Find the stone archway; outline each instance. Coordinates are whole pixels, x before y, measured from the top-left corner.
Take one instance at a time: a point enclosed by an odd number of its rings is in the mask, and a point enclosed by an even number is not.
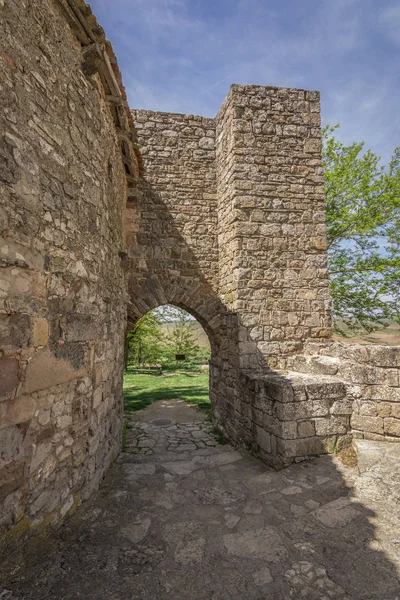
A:
[[[233,86],[216,119],[139,110],[132,111],[138,133],[143,169],[139,180],[130,188],[126,205],[125,224],[128,260],[128,318],[133,322],[151,308],[164,303],[176,304],[194,313],[218,342],[218,349],[212,354],[211,387],[215,421],[233,443],[244,445],[278,468],[297,457],[311,452],[323,442],[312,434],[306,452],[290,440],[297,437],[297,424],[283,405],[283,397],[294,398],[291,379],[273,373],[273,368],[283,364],[286,356],[300,353],[306,340],[321,340],[330,334],[329,298],[324,240],[322,181],[317,178],[319,149],[308,111],[319,108],[318,95],[300,90],[281,90],[256,86]],[[297,118],[307,123],[306,127],[290,129],[296,111],[299,106]],[[277,167],[274,151],[289,168]],[[307,172],[314,174],[309,181],[302,174]]]
[[[167,305],[180,308],[190,314],[201,326],[207,335],[212,353],[213,360],[218,360],[222,359],[222,346],[223,340],[226,335],[225,327],[226,325],[226,317],[223,313],[219,314],[215,311],[219,308],[217,304],[208,303],[207,300],[196,305],[196,302],[192,302],[187,298],[183,302],[179,294],[179,299],[166,300],[164,303],[156,302],[150,302],[148,297],[141,297],[140,306],[146,305],[144,312],[139,314],[135,310],[134,314],[128,310],[128,330],[140,319],[149,312],[157,308]]]
[[[1,272],[0,439],[1,453],[0,535],[14,525],[59,521],[96,487],[121,448],[123,344],[127,316],[131,324],[152,307],[169,302],[192,312],[210,334],[214,350],[211,372],[214,419],[234,444],[242,444],[279,469],[301,457],[331,449],[342,438],[349,439],[351,407],[343,382],[336,377],[344,360],[343,377],[360,384],[375,398],[392,401],[398,386],[398,360],[390,354],[350,353],[325,343],[330,337],[330,308],[321,163],[319,92],[275,87],[233,85],[216,118],[129,109],[113,50],[87,4],[69,0],[32,0],[22,13],[17,2],[4,4],[1,24],[8,47],[0,63],[4,92],[1,186]],[[362,413],[355,423],[362,434],[399,435],[395,417],[373,423]],[[377,382],[370,392],[369,368],[360,369],[358,363],[373,364]],[[289,368],[317,375],[301,375],[273,370]]]
[[[147,312],[164,304],[168,304],[182,308],[192,315],[202,326],[208,337],[211,348],[210,373],[210,398],[213,412],[214,422],[226,431],[228,421],[224,415],[228,405],[232,405],[237,393],[238,363],[239,350],[238,345],[238,322],[236,314],[229,313],[210,286],[203,280],[202,276],[189,278],[171,277],[162,276],[156,273],[137,281],[135,274],[131,274],[129,281],[128,326],[129,328]]]

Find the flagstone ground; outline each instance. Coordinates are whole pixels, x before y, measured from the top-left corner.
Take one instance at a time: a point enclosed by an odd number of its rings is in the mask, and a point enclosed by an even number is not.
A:
[[[31,540],[22,553],[9,556],[0,573],[0,599],[5,600],[164,600],[280,600],[305,598],[309,600],[398,600],[400,596],[399,570],[400,552],[399,504],[400,498],[400,445],[364,440],[356,442],[359,467],[345,467],[339,457],[324,456],[275,472],[257,459],[228,445],[218,444],[205,417],[180,399],[157,402],[132,416],[132,426],[127,432],[127,450],[110,470],[99,492],[56,532],[45,540],[41,538]]]

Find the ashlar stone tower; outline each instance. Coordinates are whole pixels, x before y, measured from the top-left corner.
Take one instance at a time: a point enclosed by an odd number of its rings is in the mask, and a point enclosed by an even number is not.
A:
[[[87,4],[79,0],[6,0],[0,3],[1,158],[0,175],[0,534],[3,547],[30,528],[58,522],[94,491],[121,448],[123,345],[126,329],[152,308],[168,303],[185,308],[199,320],[209,335],[212,351],[210,378],[214,422],[233,444],[242,445],[276,468],[350,442],[353,435],[399,440],[399,354],[396,348],[345,347],[330,341],[330,311],[322,179],[319,93],[312,91],[271,87],[233,85],[216,118],[129,109],[113,50]]]

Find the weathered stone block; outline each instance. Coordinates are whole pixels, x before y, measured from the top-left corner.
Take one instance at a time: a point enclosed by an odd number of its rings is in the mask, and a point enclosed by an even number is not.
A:
[[[103,398],[103,390],[102,386],[99,386],[95,391],[94,389],[93,396],[92,405],[93,411],[97,409],[101,403]]]
[[[274,435],[278,436],[283,437],[282,428],[284,422],[272,416],[268,415],[264,413],[263,418],[262,425],[265,430]]]
[[[53,443],[42,443],[36,447],[30,466],[30,472],[32,473],[48,458],[51,453],[53,449]]]
[[[372,346],[368,348],[368,355],[367,362],[382,367],[388,367],[399,368],[400,364],[399,349],[396,347],[380,346],[376,347]]]
[[[276,416],[280,419],[285,420],[303,420],[308,418],[329,416],[330,404],[329,399],[320,398],[321,399],[283,404],[284,403],[277,403],[275,407]]]
[[[352,428],[361,431],[380,434],[383,434],[384,431],[383,426],[383,419],[379,417],[361,416],[353,415],[351,418],[351,424]]]
[[[67,360],[58,360],[47,350],[43,350],[36,355],[28,365],[25,374],[25,378],[22,389],[22,393],[30,393],[47,388],[85,376],[87,372],[85,368],[75,370]]]
[[[63,415],[57,419],[57,427],[60,429],[64,429],[68,427],[72,424],[72,417],[69,415]]]
[[[339,365],[339,359],[335,357],[323,356],[318,356],[311,359],[311,364],[313,372],[321,374],[331,375],[335,375],[338,373]]]
[[[277,452],[285,457],[302,457],[329,452],[333,452],[336,442],[336,436],[327,436],[325,437],[316,437],[293,440],[282,440],[278,438],[277,443]]]
[[[335,415],[351,415],[353,411],[353,401],[351,397],[346,397],[334,401],[330,408],[330,414]]]
[[[357,403],[357,411],[359,415],[363,416],[367,416],[376,417],[377,415],[377,404],[374,402],[365,402],[362,400],[358,402]]]
[[[8,315],[0,314],[0,346],[15,346],[19,347],[29,342],[30,334],[30,317],[26,314],[17,314]],[[1,382],[0,384],[0,390],[1,388]]]
[[[294,421],[282,421],[280,425],[273,430],[274,435],[280,435],[284,439],[297,439],[297,423]]]
[[[24,455],[23,441],[24,437],[23,432],[19,427],[16,426],[12,427],[8,427],[0,430],[0,459],[2,464],[12,461],[20,460]]]
[[[45,512],[50,513],[56,508],[60,501],[60,491],[56,490],[45,490],[30,506],[29,510],[30,514],[34,515],[41,511],[45,510]]]
[[[388,436],[400,437],[400,421],[399,419],[389,418],[385,418],[384,421],[384,430],[385,434],[390,435]]]
[[[0,404],[0,429],[9,427],[30,421],[33,417],[37,407],[37,402],[32,396],[28,395],[20,396]]]
[[[396,418],[399,419],[400,419],[400,404],[391,403],[391,415]]]
[[[379,376],[380,374],[377,367],[372,367],[369,365],[351,363],[350,367],[351,369],[350,373],[351,381],[355,383],[364,384],[376,384],[379,380]]]
[[[319,398],[343,398],[346,394],[346,388],[344,383],[339,381],[331,382],[333,381],[323,381],[322,379],[321,383],[317,382],[307,384],[307,392],[308,398],[312,399]]]
[[[66,322],[66,330],[65,339],[69,342],[75,342],[91,340],[97,333],[97,324],[92,315],[72,314],[68,314]]]
[[[293,402],[294,398],[294,393],[293,388],[290,382],[283,379],[275,378],[271,377],[267,377],[264,382],[264,387],[266,396],[274,400],[281,402]]]
[[[400,388],[396,388],[390,387],[386,385],[372,385],[365,387],[364,385],[362,394],[364,399],[368,399],[381,401],[398,402],[400,403]]]
[[[350,428],[350,416],[331,416],[323,418],[315,418],[315,427],[316,435],[323,436],[327,436],[333,434],[338,434],[342,435],[347,433]]]
[[[271,438],[270,433],[269,433],[262,427],[257,426],[256,429],[256,442],[265,452],[270,453],[271,451]]]
[[[0,470],[0,502],[2,502],[15,491],[23,487],[24,483],[24,461],[18,460],[5,465]],[[0,525],[2,520],[3,515],[0,516]]]
[[[37,445],[50,440],[55,436],[56,432],[56,428],[55,424],[49,423],[41,429],[40,430],[37,436],[35,441],[36,445]]]
[[[15,359],[0,359],[0,396],[3,396],[14,390],[17,386],[19,382],[18,373],[18,361]]]
[[[49,325],[47,319],[40,318],[35,321],[33,326],[32,339],[32,344],[35,346],[44,346],[47,344],[49,337]]]
[[[315,425],[313,421],[302,421],[297,424],[298,430],[297,429],[298,437],[303,438],[307,438],[314,437],[315,435]]]
[[[382,417],[386,417],[391,416],[392,412],[392,404],[388,403],[380,403],[376,405],[376,412],[377,416]]]

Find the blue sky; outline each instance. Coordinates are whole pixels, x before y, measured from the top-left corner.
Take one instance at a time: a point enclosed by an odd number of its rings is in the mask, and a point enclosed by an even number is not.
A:
[[[387,160],[395,146],[400,144],[400,0],[91,0],[91,7],[112,43],[118,59],[131,107],[215,116],[232,83],[272,85],[321,90],[323,124],[340,122],[339,136],[345,142],[365,140],[368,146]]]

